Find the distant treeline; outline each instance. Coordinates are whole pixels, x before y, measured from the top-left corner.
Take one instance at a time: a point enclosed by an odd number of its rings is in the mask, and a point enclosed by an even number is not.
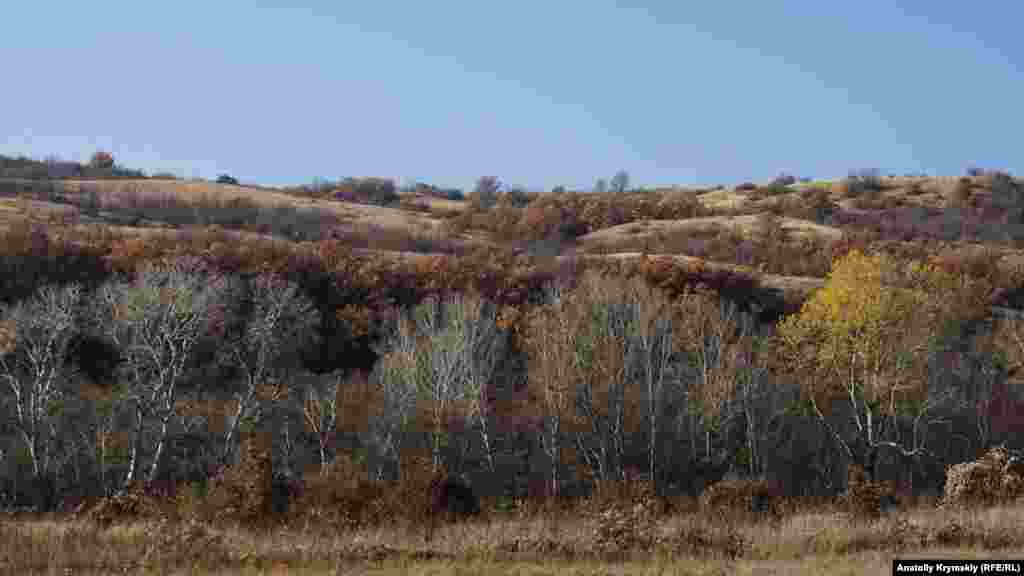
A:
[[[57,159],[37,160],[26,157],[12,157],[0,155],[0,177],[5,178],[38,179],[54,179],[77,178],[97,179],[104,178],[148,178],[142,170],[129,169],[116,165],[113,158],[109,153],[97,152],[88,163],[82,163]],[[173,177],[173,175],[155,175],[155,177]]]
[[[397,186],[394,180],[388,178],[370,177],[355,178],[350,177],[333,181],[316,177],[311,184],[281,188],[282,192],[303,196],[310,196],[320,198],[329,198],[342,201],[383,205],[389,205],[399,202],[399,193],[413,194],[451,200],[465,200],[465,195],[462,190],[455,188],[441,188],[430,184],[418,183],[401,188]]]

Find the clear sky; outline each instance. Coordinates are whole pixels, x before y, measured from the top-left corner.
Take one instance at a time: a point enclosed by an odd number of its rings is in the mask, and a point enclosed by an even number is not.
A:
[[[1024,42],[1018,28],[1024,16],[1024,3],[1011,1],[869,0],[559,1],[450,1],[178,0],[171,2],[5,1],[0,49],[4,81],[0,89],[0,154],[85,160],[97,148],[109,149],[127,167],[211,178],[224,171],[243,181],[271,185],[309,182],[313,177],[382,176],[469,188],[481,174],[533,189],[589,188],[595,180],[625,168],[636,185],[711,184],[769,179],[783,171],[800,176],[840,177],[857,168],[960,176],[969,165],[1023,172]]]

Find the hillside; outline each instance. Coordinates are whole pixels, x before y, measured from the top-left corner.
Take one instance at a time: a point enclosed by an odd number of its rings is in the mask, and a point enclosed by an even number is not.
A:
[[[823,282],[824,274],[800,274],[771,263],[771,253],[758,258],[744,253],[758,247],[769,252],[782,246],[800,246],[828,264],[828,245],[858,239],[902,253],[922,251],[944,257],[976,257],[980,248],[1004,275],[1017,273],[1024,262],[1024,247],[1017,248],[1016,236],[1024,240],[1022,224],[1007,223],[992,196],[1007,195],[999,178],[986,175],[970,177],[880,177],[875,188],[840,180],[753,188],[671,189],[640,194],[658,197],[659,205],[681,198],[698,204],[709,215],[687,218],[662,219],[625,215],[625,224],[593,225],[588,233],[559,240],[558,259],[586,258],[636,259],[640,254],[672,256],[679,263],[705,262],[709,267],[755,275],[765,287],[797,303]],[[145,235],[212,223],[236,230],[235,235],[269,238],[282,235],[273,229],[286,223],[284,239],[343,238],[357,248],[387,258],[392,253],[406,261],[482,247],[514,247],[518,253],[531,244],[525,241],[503,242],[491,224],[460,226],[458,234],[450,234],[446,221],[466,216],[471,203],[404,193],[397,204],[385,206],[302,196],[270,188],[193,181],[125,178],[52,180],[0,178],[0,229],[19,223],[58,224],[82,231],[94,227],[109,227],[124,235]],[[812,220],[799,213],[812,203],[831,205],[829,211]],[[224,216],[202,219],[195,213],[222,211]],[[934,221],[956,219],[956,227],[935,226]],[[966,186],[966,197],[957,205],[956,194]],[[97,210],[84,209],[94,194]],[[616,202],[612,195],[605,195],[599,203]]]
[[[400,193],[384,178],[288,189],[149,178],[0,178],[0,378],[0,422],[0,506],[12,517],[0,529],[15,544],[44,533],[49,544],[24,557],[0,546],[0,566],[28,570],[49,555],[109,572],[136,569],[159,547],[168,566],[197,551],[196,561],[237,568],[254,556],[296,559],[295,542],[317,535],[320,548],[301,554],[343,564],[423,558],[462,562],[482,556],[513,561],[617,561],[630,550],[692,563],[695,570],[768,564],[815,573],[822,558],[875,569],[883,556],[916,549],[1012,551],[1024,544],[1016,519],[1024,492],[1024,232],[1024,184],[1004,173],[982,173],[963,177],[879,177],[869,174],[831,181],[599,193],[501,191],[454,200],[435,191]],[[54,543],[106,550],[89,558]]]

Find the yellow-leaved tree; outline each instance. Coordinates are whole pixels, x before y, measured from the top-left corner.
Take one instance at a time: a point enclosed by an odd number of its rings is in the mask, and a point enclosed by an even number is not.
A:
[[[874,478],[881,450],[895,450],[903,457],[911,458],[927,453],[924,433],[928,425],[937,421],[935,410],[954,401],[953,390],[937,390],[929,385],[928,358],[951,312],[941,303],[953,295],[945,292],[954,288],[939,269],[929,265],[914,265],[905,269],[883,255],[867,255],[855,249],[836,261],[825,285],[804,304],[800,312],[783,320],[778,329],[779,346],[793,374],[798,376],[806,403],[854,464],[858,464]],[[852,433],[830,423],[834,411],[852,418]]]

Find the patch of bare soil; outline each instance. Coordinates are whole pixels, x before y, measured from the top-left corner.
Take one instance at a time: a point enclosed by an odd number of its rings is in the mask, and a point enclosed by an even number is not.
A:
[[[330,201],[316,201],[315,206],[322,209],[332,211],[359,222],[363,222],[383,228],[428,231],[439,228],[443,221],[425,214],[413,212],[397,208]]]
[[[698,194],[697,199],[705,208],[712,209],[741,209],[752,201],[748,194],[731,189],[720,189]]]

